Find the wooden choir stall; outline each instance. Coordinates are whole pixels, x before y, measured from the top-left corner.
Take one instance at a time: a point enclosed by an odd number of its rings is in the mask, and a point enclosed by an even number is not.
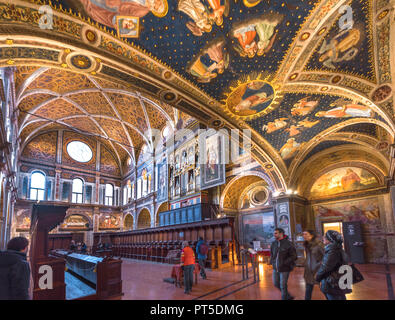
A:
[[[34,204],[32,208],[30,233],[31,233],[30,253],[29,254],[33,281],[34,285],[33,292],[33,300],[64,300],[66,296],[65,273],[65,263],[64,259],[53,257],[49,255],[48,240],[48,233],[63,221],[66,215],[66,212],[69,207],[65,206],[45,205]],[[43,283],[51,287],[48,281],[40,281],[40,278],[47,274],[49,278],[52,272],[52,288],[44,288]]]
[[[208,243],[209,249],[207,263],[207,267],[213,269],[226,267],[237,262],[235,247],[233,217],[190,223],[122,232],[94,233],[94,239],[93,252],[99,251],[98,246],[110,249],[112,255],[127,258],[144,260],[167,263],[179,263],[182,242],[187,240],[195,251],[196,244],[200,236]]]
[[[122,262],[120,259],[113,259],[110,257],[103,258],[80,254],[69,251],[71,236],[70,234],[54,234],[49,237],[48,233],[63,221],[66,215],[66,212],[69,207],[52,205],[33,205],[32,212],[30,258],[30,262],[32,270],[32,275],[34,284],[33,295],[33,300],[66,300],[66,295],[67,285],[65,282],[65,272],[66,268],[77,276],[82,281],[90,284],[95,290],[95,294],[83,297],[80,299],[109,299],[120,297],[122,293],[121,266]],[[53,283],[52,288],[43,287],[43,283],[49,285],[48,281],[39,280],[48,273],[48,269],[52,270]]]

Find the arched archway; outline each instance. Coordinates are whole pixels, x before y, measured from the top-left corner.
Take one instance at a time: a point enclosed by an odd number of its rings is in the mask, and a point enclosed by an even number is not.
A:
[[[165,202],[161,204],[157,210],[155,217],[155,226],[159,226],[159,213],[166,211],[170,210],[169,209],[169,206],[167,202]]]
[[[143,208],[140,212],[138,216],[137,223],[137,229],[143,229],[151,227],[151,216],[149,211],[147,208]]]
[[[239,226],[235,231],[235,238],[238,244],[249,244],[254,238],[261,242],[265,246],[270,243],[271,231],[274,230],[275,222],[272,207],[271,196],[272,190],[270,185],[263,175],[258,174],[258,172],[251,173],[247,172],[246,174],[235,177],[228,182],[221,196],[220,206],[220,210],[228,215],[235,216],[235,226]]]
[[[124,219],[124,230],[126,231],[133,230],[134,220],[132,215],[131,214],[127,214]]]

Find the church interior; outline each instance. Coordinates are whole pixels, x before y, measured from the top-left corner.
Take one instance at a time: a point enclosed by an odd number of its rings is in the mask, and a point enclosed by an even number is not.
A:
[[[297,266],[290,276],[288,286],[297,299],[304,299],[303,260],[303,231],[312,229],[321,237],[330,229],[343,234],[345,249],[366,279],[355,286],[348,299],[394,299],[395,270],[395,109],[393,96],[395,73],[395,0],[4,0],[0,0],[0,250],[5,250],[8,240],[21,235],[29,240],[33,285],[33,299],[112,299],[141,300],[174,299],[216,300],[239,299],[253,300],[280,299],[280,292],[273,286],[268,255],[275,228],[281,227],[295,246],[298,255]],[[206,281],[196,273],[192,293],[185,296],[181,281],[180,254],[184,240],[195,250],[199,236],[207,242]],[[50,290],[38,287],[39,268],[42,264],[53,267],[54,288]],[[258,253],[246,279],[243,266],[244,251],[258,243]],[[326,299],[316,288],[312,299]],[[70,253],[73,243],[78,249]]]

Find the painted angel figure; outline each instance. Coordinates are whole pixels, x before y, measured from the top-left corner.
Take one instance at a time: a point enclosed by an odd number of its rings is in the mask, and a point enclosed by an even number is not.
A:
[[[319,121],[321,120],[311,121],[309,119],[305,119],[303,120],[298,122],[298,126],[307,128],[311,128],[321,122]]]
[[[357,29],[355,28],[341,32],[332,39],[328,45],[327,41],[324,41],[319,51],[320,56],[319,61],[323,63],[323,65],[329,68],[334,69],[336,68],[334,64],[340,62],[344,61],[348,61],[352,59],[357,55],[359,51],[356,46],[359,42],[361,38],[361,32]]]
[[[295,116],[305,116],[307,115],[315,109],[319,102],[318,100],[311,100],[310,101],[311,97],[305,97],[298,101],[291,110],[292,115]]]
[[[225,46],[225,40],[221,39],[212,42],[202,50],[200,55],[193,61],[188,70],[191,74],[197,77],[199,82],[207,83],[217,76],[217,73],[213,72],[216,71],[221,75],[229,65],[229,54],[225,52],[224,48]],[[201,59],[206,53],[213,63],[210,65],[206,65]]]
[[[276,119],[272,122],[267,123],[267,124],[262,127],[262,130],[267,132],[269,134],[283,128],[287,126],[288,122],[284,120],[286,120],[289,118],[278,118],[280,119]]]
[[[192,64],[190,68],[189,67],[189,72],[193,75],[197,77],[199,82],[207,83],[217,76],[217,73],[213,72],[216,68],[216,63],[211,64],[213,65],[208,66],[204,64],[201,60],[201,59],[200,55]]]
[[[240,46],[236,46],[235,48],[239,51],[239,54],[243,57],[248,56],[249,58],[253,58],[257,52],[258,48],[255,39],[257,33],[254,24],[248,24],[250,25],[243,26],[237,29],[233,32],[233,36],[238,39]]]
[[[179,0],[178,5],[178,10],[188,15],[194,22],[189,21],[186,25],[189,30],[196,36],[201,36],[205,32],[209,33],[212,29],[212,25],[210,22],[209,14],[204,6],[201,1],[197,0]]]
[[[215,67],[220,75],[221,74],[225,71],[224,70],[229,66],[229,54],[225,52],[224,48],[226,43],[224,39],[220,39],[220,40],[214,42],[207,47],[203,52],[207,54],[211,60],[215,62]]]
[[[219,26],[221,26],[223,22],[223,17],[225,9],[225,5],[221,5],[221,0],[207,0],[207,1],[212,9],[214,11],[213,12],[209,14],[210,19],[211,19]]]
[[[295,153],[303,144],[304,143],[299,143],[294,139],[296,138],[289,138],[286,143],[280,150],[281,157],[285,160],[290,159]]]
[[[211,32],[213,23],[215,23],[219,26],[223,24],[223,16],[228,14],[229,8],[229,1],[225,0],[224,5],[221,5],[221,0],[207,0],[208,3],[211,9],[211,11],[199,0],[179,0],[178,5],[178,10],[185,13],[193,20],[186,23],[187,28],[196,36],[202,36],[204,32]]]
[[[289,128],[285,129],[285,131],[289,132],[290,136],[291,137],[299,135],[301,132],[301,128],[299,126],[295,125],[291,125]]]
[[[350,104],[341,105],[337,107],[327,111],[321,111],[316,113],[316,117],[335,118],[361,117],[371,117],[373,112],[372,111],[369,107],[361,105],[349,103]]]
[[[272,22],[266,21],[267,20],[264,20],[256,22],[255,27],[256,30],[259,37],[259,40],[257,44],[257,55],[260,56],[269,51],[272,47],[276,38],[275,28],[279,22],[281,20],[276,20]]]

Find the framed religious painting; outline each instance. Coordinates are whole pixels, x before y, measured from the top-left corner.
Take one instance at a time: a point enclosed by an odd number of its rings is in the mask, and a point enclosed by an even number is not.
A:
[[[163,202],[168,200],[168,176],[167,161],[165,157],[161,162],[157,164],[158,179],[157,198],[156,200],[159,204],[159,202]]]
[[[201,190],[207,189],[216,186],[221,185],[225,183],[225,157],[224,153],[225,151],[224,136],[212,130],[210,130],[204,134],[199,137],[199,151],[201,155],[199,160],[200,167]]]
[[[116,26],[118,37],[133,38],[138,38],[139,36],[139,18],[137,17],[125,16],[117,16],[116,21]]]

